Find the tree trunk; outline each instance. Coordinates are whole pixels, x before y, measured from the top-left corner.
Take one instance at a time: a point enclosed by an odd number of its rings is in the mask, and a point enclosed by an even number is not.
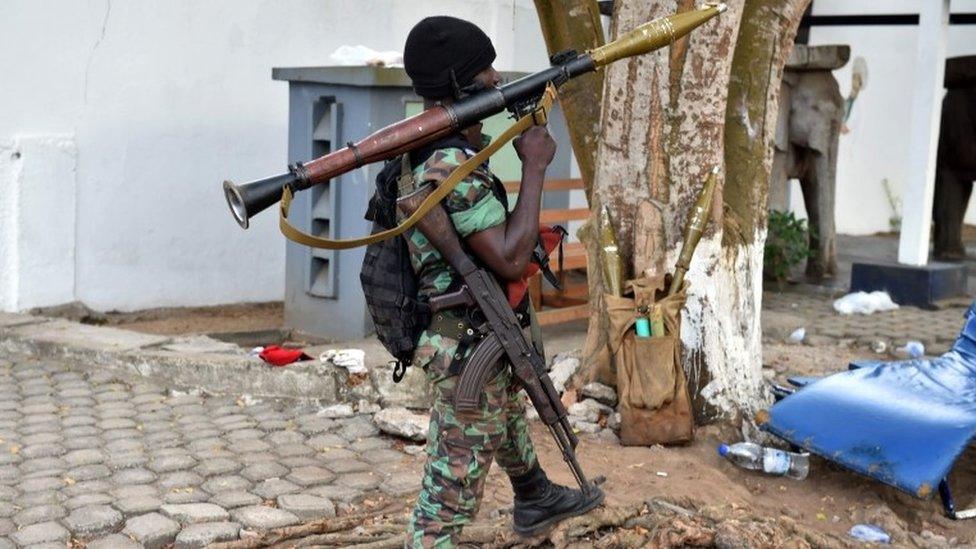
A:
[[[559,104],[566,119],[573,149],[581,174],[587,199],[590,199],[599,131],[599,119],[603,85],[604,70],[600,70],[574,79],[562,86],[559,92]],[[567,49],[588,50],[603,45],[605,41],[598,6],[596,0],[535,0],[536,9],[549,54],[554,54]]]
[[[768,187],[777,96],[782,69],[806,0],[730,0],[728,11],[665,50],[615,64],[608,69],[605,85],[601,135],[594,184],[593,211],[605,203],[612,215],[622,256],[632,276],[670,271],[677,257],[687,217],[707,173],[715,166],[724,166],[713,204],[711,223],[699,245],[686,278],[691,285],[681,327],[685,366],[698,422],[747,416],[768,404],[768,394],[761,377],[760,321],[762,250],[765,234],[765,198]],[[694,0],[618,0],[613,29],[627,30],[650,19],[693,8]],[[592,366],[605,358],[605,309],[596,290],[590,297],[594,306],[584,359]]]

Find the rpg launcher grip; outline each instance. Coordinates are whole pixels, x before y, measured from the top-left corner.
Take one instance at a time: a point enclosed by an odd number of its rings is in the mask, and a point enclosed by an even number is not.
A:
[[[477,408],[480,404],[480,397],[484,384],[480,385],[476,400],[470,390],[475,381],[486,378],[486,370],[493,365],[487,359],[507,357],[514,376],[525,390],[543,422],[547,425],[571,471],[584,492],[598,489],[587,481],[575,455],[575,448],[578,441],[568,421],[567,412],[546,371],[543,358],[527,338],[501,287],[491,274],[477,267],[463,249],[459,238],[451,221],[443,207],[439,205],[428,212],[415,226],[462,277],[478,309],[485,319],[489,332],[475,350],[480,367],[470,372],[462,371],[460,384],[468,387],[465,398],[457,405]],[[400,198],[397,203],[402,213],[409,215],[414,212],[432,190],[432,184]]]
[[[657,19],[639,26],[614,41],[584,53],[563,53],[554,57],[552,66],[499,87],[479,90],[460,98],[450,105],[436,107],[381,129],[363,139],[315,159],[290,166],[288,173],[241,185],[228,181],[223,184],[226,200],[235,219],[245,230],[249,225],[250,218],[281,200],[285,185],[295,191],[304,190],[367,164],[395,157],[463,129],[477,122],[507,109],[517,117],[531,109],[549,85],[559,86],[571,79],[596,70],[612,62],[665,47],[726,10],[725,3],[712,2],[695,9]]]

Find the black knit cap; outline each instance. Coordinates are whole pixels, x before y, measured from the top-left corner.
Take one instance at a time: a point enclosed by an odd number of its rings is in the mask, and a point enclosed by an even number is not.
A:
[[[449,16],[435,16],[425,18],[415,25],[408,35],[404,49],[404,66],[417,94],[428,99],[455,96],[455,86],[452,80],[452,69],[457,87],[462,88],[472,83],[474,77],[492,64],[496,57],[496,53],[489,37],[477,26],[467,21]]]

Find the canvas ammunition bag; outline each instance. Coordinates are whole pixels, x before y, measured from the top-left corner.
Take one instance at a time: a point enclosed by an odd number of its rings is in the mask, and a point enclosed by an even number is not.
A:
[[[692,441],[694,428],[691,404],[681,358],[680,326],[681,310],[685,304],[687,284],[675,295],[665,296],[663,277],[637,279],[629,282],[629,295],[622,297],[606,295],[610,321],[610,335],[608,344],[611,358],[609,371],[598,372],[597,376],[600,381],[616,385],[618,393],[618,411],[621,415],[620,440],[625,445],[677,444]],[[655,307],[660,307],[664,322],[664,336],[637,337],[635,327],[636,318]]]

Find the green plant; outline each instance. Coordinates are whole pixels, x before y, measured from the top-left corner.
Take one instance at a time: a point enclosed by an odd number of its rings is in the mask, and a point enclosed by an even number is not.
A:
[[[774,210],[769,213],[767,238],[764,249],[764,275],[781,285],[787,280],[793,267],[806,260],[811,255],[809,243],[809,230],[805,219],[797,219],[792,212],[783,212]]]

